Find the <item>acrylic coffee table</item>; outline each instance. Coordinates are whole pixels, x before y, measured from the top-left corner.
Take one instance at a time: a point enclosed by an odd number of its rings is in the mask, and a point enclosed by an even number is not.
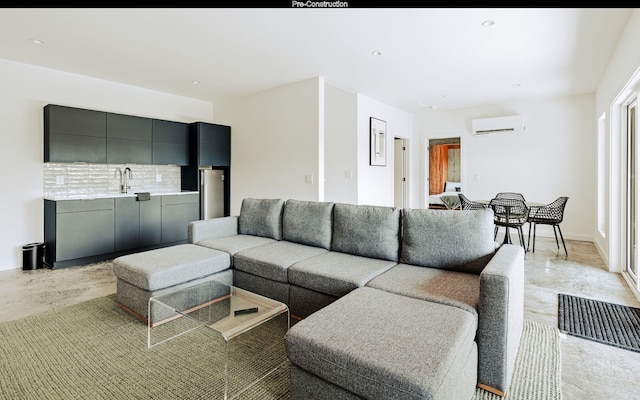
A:
[[[268,298],[215,280],[202,283],[150,298],[148,305],[148,314],[149,318],[147,343],[149,348],[166,342],[196,329],[208,329],[220,336],[224,343],[224,399],[233,398],[242,392],[278,369],[286,365],[286,360],[276,358],[270,366],[253,381],[244,383],[242,388],[238,387],[231,394],[229,363],[232,340],[277,317],[286,319],[286,331],[290,326],[290,313],[286,304]]]

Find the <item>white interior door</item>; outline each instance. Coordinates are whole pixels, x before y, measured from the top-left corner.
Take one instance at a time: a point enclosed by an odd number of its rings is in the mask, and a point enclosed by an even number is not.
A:
[[[408,206],[407,200],[408,198],[407,177],[407,140],[403,138],[394,138],[394,207],[405,208]]]

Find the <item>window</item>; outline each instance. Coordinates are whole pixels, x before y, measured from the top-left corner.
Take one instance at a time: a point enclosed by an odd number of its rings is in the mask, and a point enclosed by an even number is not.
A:
[[[598,231],[603,238],[606,238],[606,234],[607,230],[606,225],[607,193],[609,192],[607,188],[607,177],[609,174],[608,165],[609,141],[607,136],[606,115],[604,114],[598,119],[598,140],[597,147],[598,151],[597,158],[597,189],[598,193],[597,202],[597,227]]]
[[[637,180],[640,175],[638,168],[640,164],[638,158],[640,155],[639,143],[637,135],[637,124],[638,112],[637,114],[638,100],[636,96],[626,105],[626,122],[625,127],[627,148],[626,167],[626,263],[625,269],[631,279],[637,284],[638,263],[639,259],[638,252],[638,241],[639,235],[638,228],[640,225],[638,219],[640,216],[639,203],[640,197],[638,191],[640,187]]]

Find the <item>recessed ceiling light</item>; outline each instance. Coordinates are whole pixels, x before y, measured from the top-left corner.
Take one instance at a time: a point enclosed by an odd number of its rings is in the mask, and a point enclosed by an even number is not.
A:
[[[193,80],[192,83],[193,84],[197,85],[197,84],[201,83],[199,81],[195,80]]]
[[[495,23],[495,21],[491,20],[486,20],[481,23],[481,26],[485,27],[489,27],[494,25]]]
[[[516,83],[511,86],[515,87],[520,87],[523,85],[520,83]]]
[[[40,45],[44,44],[44,42],[38,39],[31,39],[31,42],[35,44]]]
[[[381,56],[382,54],[382,52],[377,50],[373,50],[371,54],[375,56]]]
[[[423,108],[428,108],[434,110],[438,108],[438,105],[432,104],[434,105],[428,105],[422,102],[419,102],[418,105]]]

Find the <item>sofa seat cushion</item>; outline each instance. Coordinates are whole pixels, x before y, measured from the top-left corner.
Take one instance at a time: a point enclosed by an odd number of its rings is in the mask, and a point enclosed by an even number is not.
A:
[[[242,201],[240,213],[238,217],[238,233],[241,234],[266,237],[278,240],[282,239],[282,214],[284,201],[280,199],[258,199],[246,198]]]
[[[293,200],[290,199],[285,202],[282,219],[283,239],[289,241],[323,248],[329,250],[331,245],[333,218],[333,211],[334,203],[328,202],[305,201]]]
[[[277,242],[275,239],[258,236],[238,234],[236,235],[211,239],[205,239],[198,242],[195,244],[200,246],[225,252],[231,255],[232,259],[231,260],[232,266],[234,262],[233,256],[237,253],[244,250],[255,247]]]
[[[144,290],[153,291],[169,287],[213,274],[230,268],[230,257],[228,253],[191,244],[181,244],[173,246],[150,250],[118,257],[113,262],[113,271],[116,277]]]
[[[331,251],[293,264],[288,270],[288,279],[290,284],[338,297],[342,296],[359,287],[363,286],[373,278],[394,266],[396,262]]]
[[[333,236],[331,250],[361,256],[393,261],[398,261],[401,235],[400,222],[400,208],[381,206],[355,205],[336,203],[334,207]]]
[[[366,286],[406,296],[440,303],[457,307],[469,312],[473,315],[477,326],[480,285],[480,276],[473,274],[403,264],[399,264],[369,281]]]
[[[350,392],[367,399],[471,399],[475,390],[477,375],[477,349],[475,341],[475,324],[472,315],[458,308],[398,295],[367,287],[355,290],[294,325],[285,336],[285,346],[288,358],[292,364]]]
[[[495,253],[493,210],[489,209],[457,211],[453,210],[403,209],[402,220],[403,237],[402,241],[400,262],[413,265],[454,270],[479,274]]]
[[[323,248],[308,246],[283,240],[277,242],[271,243],[241,251],[235,254],[234,259],[234,267],[238,270],[275,281],[288,283],[288,268],[295,263],[320,254],[328,252],[329,251]]]

